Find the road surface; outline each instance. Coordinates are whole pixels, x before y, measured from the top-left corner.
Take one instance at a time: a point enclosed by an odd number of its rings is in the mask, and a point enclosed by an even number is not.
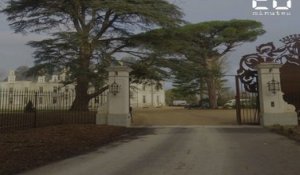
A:
[[[37,169],[26,173],[26,175],[293,175],[300,174],[300,146],[297,142],[286,139],[288,138],[271,133],[264,129],[257,127],[221,126],[216,127],[208,126],[190,126],[188,127],[169,127],[149,129],[148,133],[137,138],[112,144],[102,148],[95,152],[69,159],[43,167]]]

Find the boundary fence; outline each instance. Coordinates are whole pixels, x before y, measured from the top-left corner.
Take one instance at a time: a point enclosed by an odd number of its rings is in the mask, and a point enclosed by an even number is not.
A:
[[[104,93],[90,100],[89,105],[89,111],[71,111],[69,110],[75,98],[75,92],[49,92],[27,91],[15,91],[3,89],[0,92],[0,133],[3,132],[15,130],[28,128],[41,127],[53,125],[70,124],[95,124],[96,120],[96,114],[97,110],[100,105],[104,105],[107,101],[107,92]]]

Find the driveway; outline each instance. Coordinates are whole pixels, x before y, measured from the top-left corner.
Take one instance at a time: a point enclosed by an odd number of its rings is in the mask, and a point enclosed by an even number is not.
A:
[[[292,175],[299,174],[300,170],[299,162],[300,158],[300,148],[299,144],[284,137],[269,132],[263,128],[255,127],[225,126],[190,126],[188,127],[177,127],[149,128],[147,133],[134,139],[116,143],[107,146],[89,154],[76,157],[69,159],[40,168],[27,173],[27,175],[127,175],[230,175]]]

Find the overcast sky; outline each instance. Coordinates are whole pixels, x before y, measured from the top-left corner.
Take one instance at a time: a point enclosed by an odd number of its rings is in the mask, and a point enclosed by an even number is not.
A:
[[[173,0],[169,0],[169,1],[177,4],[185,14],[185,20],[195,23],[212,20],[248,19],[256,20],[262,22],[267,33],[259,38],[258,40],[252,43],[247,43],[237,48],[236,51],[232,52],[228,57],[230,65],[228,74],[235,74],[241,57],[243,55],[255,52],[255,47],[260,44],[272,41],[280,45],[279,40],[281,38],[291,34],[300,33],[300,1],[292,0],[292,8],[288,11],[292,14],[288,16],[253,16],[252,0]],[[11,69],[14,69],[21,65],[31,66],[33,63],[32,52],[34,51],[30,47],[25,45],[29,40],[34,40],[42,37],[38,35],[32,34],[26,36],[19,34],[14,34],[12,30],[9,27],[6,18],[3,14],[0,14],[0,72],[6,72]],[[260,2],[259,6],[264,6],[268,7],[272,10],[272,0],[267,0],[267,2]],[[278,4],[282,6],[285,5],[287,0],[278,0]]]

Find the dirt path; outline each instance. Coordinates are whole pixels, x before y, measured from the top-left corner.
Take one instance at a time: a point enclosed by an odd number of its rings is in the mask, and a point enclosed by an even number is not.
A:
[[[142,125],[146,126],[153,125],[235,125],[236,123],[235,110],[206,110],[194,109],[190,110],[179,107],[169,107],[165,108],[153,108],[135,109],[133,112],[133,121],[134,125]]]

